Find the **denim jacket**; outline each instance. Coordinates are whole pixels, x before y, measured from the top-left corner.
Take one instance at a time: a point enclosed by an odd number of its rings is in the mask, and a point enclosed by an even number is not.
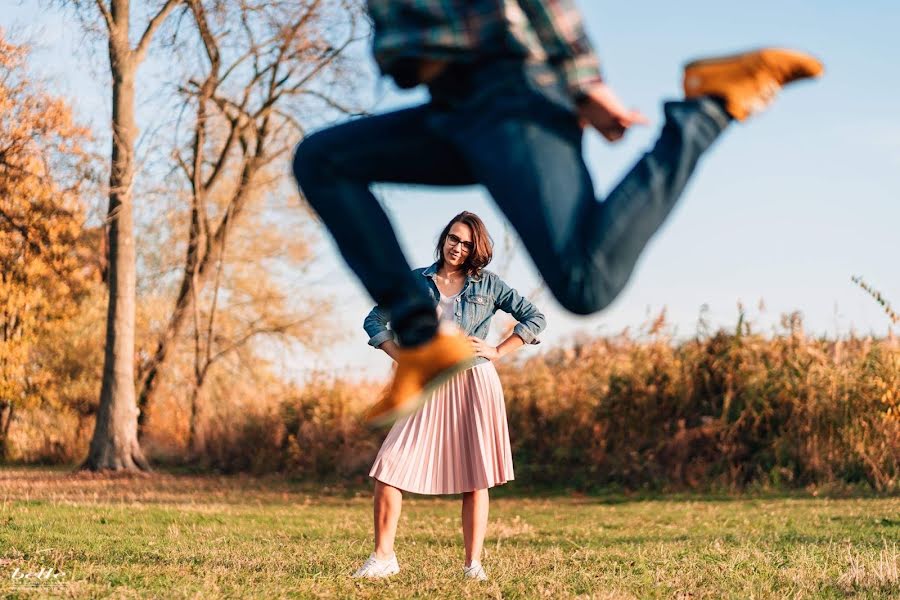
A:
[[[498,309],[508,313],[519,322],[514,326],[514,332],[527,344],[540,344],[537,336],[546,326],[545,317],[533,304],[504,282],[494,272],[483,270],[479,276],[468,276],[456,301],[456,323],[467,336],[473,336],[484,339],[488,333],[492,317]],[[370,338],[368,344],[376,348],[386,341],[396,339],[394,332],[388,328],[389,315],[387,310],[376,305],[365,318],[363,326]],[[413,272],[426,278],[435,308],[441,296],[435,281],[438,264],[436,261],[430,267],[414,269]],[[476,364],[487,362],[486,358],[478,357]]]

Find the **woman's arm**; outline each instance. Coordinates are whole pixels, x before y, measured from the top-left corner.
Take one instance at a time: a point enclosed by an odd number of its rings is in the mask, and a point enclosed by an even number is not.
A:
[[[363,328],[370,337],[368,343],[371,347],[382,349],[393,358],[396,356],[396,337],[393,331],[388,327],[389,317],[387,310],[375,305],[365,318],[363,324]]]
[[[388,340],[381,344],[378,348],[385,352],[389,356],[396,361],[398,360],[398,355],[399,347],[397,343],[391,340]]]
[[[541,340],[537,337],[546,326],[546,319],[533,303],[519,293],[497,277],[496,282],[495,304],[496,308],[510,314],[518,322],[513,331],[526,344],[539,344]]]
[[[472,344],[475,356],[481,356],[493,361],[497,360],[503,356],[512,352],[525,344],[524,340],[517,334],[513,333],[496,347],[491,346],[481,339],[471,335],[469,339]]]
[[[489,345],[485,341],[473,336],[469,338],[476,356],[482,356],[493,361],[527,344],[539,344],[538,334],[546,327],[546,319],[536,306],[497,277],[495,283],[495,307],[508,313],[516,319],[517,323],[511,335],[495,347]]]

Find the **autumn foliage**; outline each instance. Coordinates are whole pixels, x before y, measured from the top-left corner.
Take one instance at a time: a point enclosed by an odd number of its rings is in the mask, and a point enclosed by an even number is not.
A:
[[[74,123],[71,111],[63,100],[47,94],[38,83],[23,76],[28,48],[8,42],[0,30],[0,418],[0,455],[5,453],[7,432],[16,409],[56,400],[54,380],[59,375],[38,358],[38,339],[56,334],[77,311],[79,302],[89,291],[96,262],[88,258],[90,233],[84,226],[84,208],[81,195],[88,156],[82,147],[89,133]]]

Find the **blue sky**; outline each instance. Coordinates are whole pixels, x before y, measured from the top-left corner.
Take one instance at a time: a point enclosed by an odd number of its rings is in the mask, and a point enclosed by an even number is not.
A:
[[[568,341],[574,334],[615,334],[627,326],[634,330],[665,306],[670,321],[683,336],[694,332],[701,305],[708,305],[708,318],[714,325],[734,326],[739,301],[762,330],[772,330],[782,313],[800,310],[810,331],[817,334],[886,333],[888,321],[875,302],[850,282],[851,275],[862,275],[900,308],[900,117],[897,110],[900,82],[896,61],[900,56],[900,3],[883,0],[852,3],[829,0],[734,3],[695,1],[680,3],[634,0],[630,2],[580,2],[608,81],[628,104],[639,108],[654,121],[651,126],[630,132],[625,142],[609,146],[593,133],[586,138],[586,156],[599,195],[610,189],[659,132],[661,99],[679,96],[680,65],[689,58],[771,44],[791,46],[814,52],[827,65],[824,79],[787,89],[769,111],[726,132],[705,158],[679,205],[645,251],[627,288],[608,310],[587,319],[568,315],[545,293],[535,297],[550,322],[541,346],[523,351],[533,352]],[[448,219],[464,208],[481,214],[498,242],[495,265],[511,264],[503,273],[510,284],[527,294],[536,288],[539,281],[528,256],[515,244],[511,257],[501,246],[506,222],[479,187],[442,191],[416,187],[384,187],[379,191],[413,267],[430,264],[435,236]],[[76,26],[56,14],[37,13],[34,0],[0,13],[0,27],[22,26],[41,37],[35,65],[62,93],[79,96],[77,109],[100,131],[107,127],[108,103],[103,94],[105,58],[99,53],[92,68]],[[320,266],[334,275],[321,292],[340,294],[341,341],[320,356],[301,353],[285,360],[285,367],[299,372],[313,366],[345,373],[379,374],[387,370],[388,359],[367,346],[361,322],[372,302],[340,262],[327,236],[322,238]],[[422,92],[380,94],[373,80],[364,86],[382,111],[423,101]],[[150,64],[145,71],[148,77],[161,66]]]

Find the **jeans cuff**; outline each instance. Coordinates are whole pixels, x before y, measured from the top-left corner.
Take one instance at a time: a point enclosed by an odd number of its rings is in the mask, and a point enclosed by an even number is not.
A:
[[[704,96],[696,99],[697,104],[701,111],[718,125],[720,130],[724,129],[729,124],[733,121],[733,117],[728,113],[723,102],[715,97]]]

